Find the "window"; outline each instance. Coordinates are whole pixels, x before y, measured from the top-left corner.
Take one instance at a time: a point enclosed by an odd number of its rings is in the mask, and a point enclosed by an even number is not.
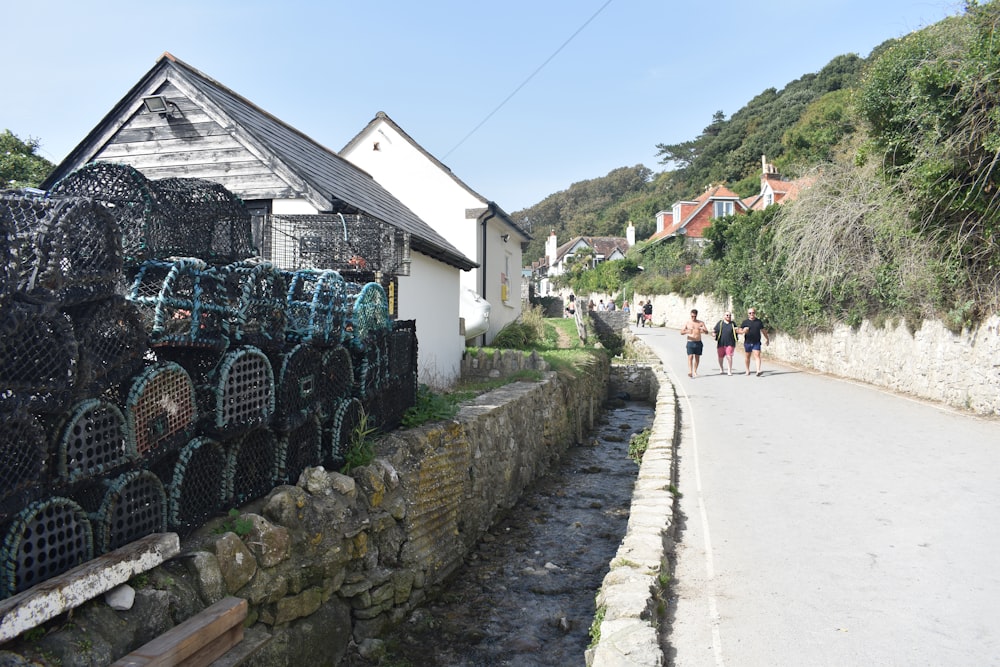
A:
[[[734,203],[731,201],[715,201],[713,205],[713,217],[716,218],[734,214]]]

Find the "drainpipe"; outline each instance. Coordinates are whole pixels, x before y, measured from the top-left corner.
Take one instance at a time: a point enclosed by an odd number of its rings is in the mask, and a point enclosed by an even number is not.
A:
[[[487,211],[481,219],[482,229],[482,258],[480,270],[481,270],[481,295],[484,300],[489,301],[486,299],[487,289],[487,222],[496,216],[495,205],[492,201],[487,203]],[[485,347],[487,331],[483,333],[480,345]]]

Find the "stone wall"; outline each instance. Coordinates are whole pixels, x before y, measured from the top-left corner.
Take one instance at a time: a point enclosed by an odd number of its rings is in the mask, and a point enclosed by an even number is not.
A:
[[[993,314],[974,329],[955,334],[938,321],[924,321],[916,332],[911,333],[904,321],[879,327],[865,321],[858,329],[839,324],[830,332],[817,332],[807,337],[795,338],[776,331],[764,353],[765,363],[768,357],[789,363],[852,379],[985,415],[1000,415],[1000,314]],[[655,325],[679,328],[688,319],[690,308],[698,308],[700,317],[711,328],[726,310],[726,304],[705,296],[682,298],[677,295],[637,296],[636,300],[653,298]],[[734,320],[740,322],[746,317],[743,312],[734,312]]]
[[[481,348],[467,348],[463,355],[461,362],[461,378],[494,378],[507,377],[523,370],[549,370],[548,364],[536,351],[526,352],[515,350],[501,350],[497,349],[489,352]]]
[[[134,607],[118,612],[96,599],[73,611],[72,624],[54,620],[44,632],[32,632],[1,647],[0,664],[25,664],[21,658],[63,667],[107,665],[228,594],[249,600],[246,644],[260,646],[243,664],[257,667],[340,664],[349,650],[370,651],[388,625],[400,622],[452,573],[501,512],[513,506],[525,488],[592,427],[607,393],[608,363],[596,360],[576,379],[547,371],[542,382],[517,382],[488,393],[464,405],[453,420],[395,432],[380,439],[375,462],[344,475],[319,468],[307,469],[296,486],[283,486],[242,509],[239,515],[216,521],[182,542],[182,555],[132,580],[137,588]]]

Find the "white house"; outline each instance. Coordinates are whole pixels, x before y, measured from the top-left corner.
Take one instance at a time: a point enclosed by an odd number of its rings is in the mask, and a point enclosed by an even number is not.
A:
[[[462,287],[483,296],[491,305],[489,328],[480,343],[489,344],[497,332],[520,315],[522,251],[531,237],[516,225],[501,208],[469,187],[446,166],[417,143],[383,112],[379,112],[365,128],[346,144],[339,154],[365,171],[461,252],[478,263],[478,268],[462,274]]]
[[[370,267],[378,265],[378,257],[341,257],[328,254],[328,261],[309,264],[310,257],[320,257],[317,242],[336,238],[349,215],[353,223],[398,231],[391,236],[407,259],[393,275],[375,276],[388,287],[393,313],[398,320],[415,320],[418,340],[418,373],[421,381],[442,388],[458,378],[465,342],[459,314],[462,274],[479,266],[361,169],[169,53],[165,53],[41,185],[49,189],[61,178],[88,163],[99,160],[131,165],[149,179],[176,177],[200,178],[219,183],[244,201],[252,215],[263,257],[281,268],[294,269],[304,265],[341,269],[340,263],[349,259]],[[280,226],[287,223],[310,229],[310,236],[289,236]]]

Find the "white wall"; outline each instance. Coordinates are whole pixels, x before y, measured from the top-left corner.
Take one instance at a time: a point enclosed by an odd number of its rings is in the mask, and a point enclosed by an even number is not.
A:
[[[485,259],[481,251],[483,227],[475,218],[467,218],[467,209],[484,209],[484,201],[464,187],[385,121],[379,119],[354,145],[343,152],[342,156],[365,171],[466,256],[481,264],[480,268],[461,272],[461,286],[484,296],[491,305],[490,329],[487,333],[487,343],[507,323],[517,318],[521,310],[521,248],[515,234],[511,233],[507,244],[503,243],[501,235],[510,231],[494,219],[487,222],[487,253]],[[509,292],[512,296],[505,302],[501,299],[501,272],[508,276]],[[483,264],[484,258],[487,289],[483,295]]]
[[[410,275],[399,277],[398,320],[416,320],[418,347],[418,374],[420,382],[438,389],[447,388],[459,378],[461,358],[465,348],[464,336],[460,334],[459,321],[460,271],[418,252],[413,252]]]

